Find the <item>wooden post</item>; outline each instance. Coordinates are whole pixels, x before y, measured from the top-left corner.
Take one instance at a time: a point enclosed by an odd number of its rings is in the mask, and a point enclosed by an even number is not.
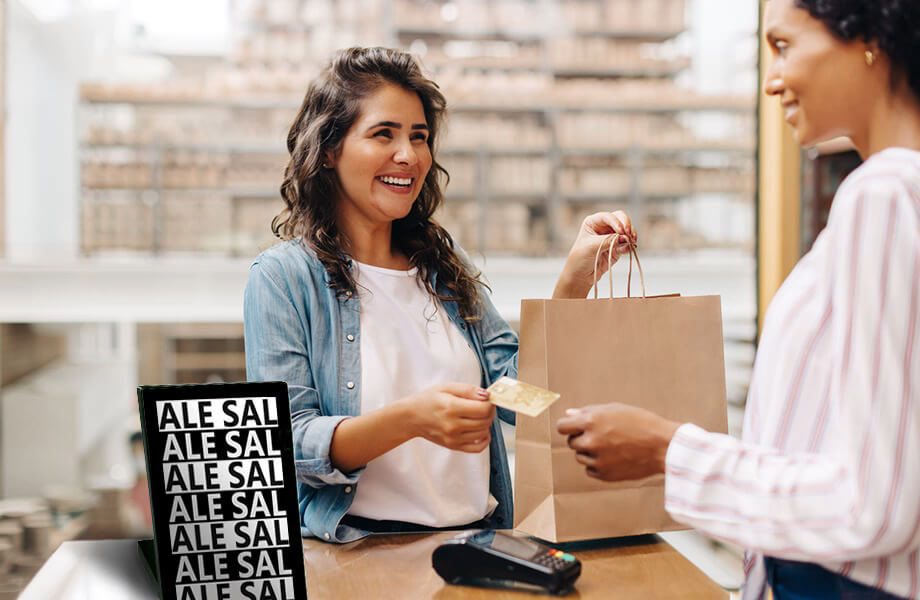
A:
[[[768,305],[783,281],[795,265],[801,255],[801,152],[790,126],[785,122],[783,110],[778,98],[762,96],[759,106],[758,223],[757,241],[758,263],[758,332],[760,332]],[[760,65],[761,81],[771,58],[769,48],[761,34],[760,39]],[[761,0],[761,25],[763,21],[763,10],[766,0]]]

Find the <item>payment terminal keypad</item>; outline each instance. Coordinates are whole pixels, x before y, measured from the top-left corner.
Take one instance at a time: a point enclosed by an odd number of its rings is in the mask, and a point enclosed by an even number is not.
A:
[[[555,569],[563,569],[567,567],[569,563],[574,562],[575,558],[571,555],[555,549],[551,549],[547,552],[539,555],[533,560],[538,564]]]

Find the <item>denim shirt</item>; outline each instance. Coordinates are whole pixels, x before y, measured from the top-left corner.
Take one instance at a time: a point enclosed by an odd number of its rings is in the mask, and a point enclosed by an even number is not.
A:
[[[302,535],[342,543],[365,537],[369,532],[339,523],[351,504],[364,467],[346,474],[334,467],[330,459],[330,447],[334,429],[344,419],[361,414],[360,301],[351,293],[340,299],[330,286],[328,274],[314,252],[297,239],[276,245],[260,255],[251,267],[244,295],[244,324],[247,377],[250,381],[280,380],[288,383]],[[468,324],[459,316],[456,302],[443,302],[444,310],[474,350],[481,365],[483,388],[502,375],[516,376],[518,360],[518,336],[499,315],[485,292],[481,291],[481,319]],[[499,504],[490,518],[493,528],[512,527],[512,488],[508,460],[498,419],[491,426],[490,458],[490,491]],[[513,413],[499,408],[501,419],[513,423]],[[432,284],[439,294],[445,294],[433,275]]]

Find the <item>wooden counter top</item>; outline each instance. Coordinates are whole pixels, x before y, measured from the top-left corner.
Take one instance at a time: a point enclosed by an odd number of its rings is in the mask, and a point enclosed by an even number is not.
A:
[[[515,589],[490,589],[446,584],[431,567],[431,554],[442,541],[454,536],[457,532],[441,532],[428,534],[372,536],[350,544],[337,545],[306,538],[303,543],[308,596],[312,600],[363,598],[404,600],[417,599],[453,600],[459,599],[519,600],[551,597],[546,594],[532,593]],[[564,598],[624,600],[696,600],[729,599],[729,593],[720,587],[669,545],[655,535],[562,545],[563,549],[576,555],[582,563],[583,571],[572,592]]]

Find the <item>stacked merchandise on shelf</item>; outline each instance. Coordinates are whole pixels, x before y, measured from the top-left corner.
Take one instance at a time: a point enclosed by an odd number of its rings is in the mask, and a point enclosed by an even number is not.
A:
[[[83,86],[83,248],[88,254],[113,249],[251,256],[274,242],[268,225],[282,207],[278,189],[287,156],[283,144],[308,81],[337,47],[380,43],[408,48],[417,55],[447,96],[451,115],[438,157],[452,175],[439,220],[470,250],[554,255],[565,251],[581,218],[594,211],[627,208],[642,229],[645,251],[724,246],[751,247],[750,230],[739,235],[735,218],[708,232],[688,227],[700,211],[753,217],[755,121],[753,97],[700,95],[676,82],[691,64],[677,42],[685,32],[686,0],[504,0],[456,2],[441,0],[347,0],[235,0],[236,47],[227,60],[205,72],[161,86],[89,85]]]
[[[564,251],[581,219],[594,211],[627,208],[641,227],[646,251],[719,246],[750,246],[749,227],[728,227],[730,236],[708,236],[681,226],[680,220],[693,222],[692,213],[702,204],[753,217],[754,177],[754,98],[700,95],[674,82],[689,65],[689,58],[675,52],[674,40],[684,32],[685,0],[589,0],[537,4],[514,0],[486,3],[443,3],[403,0],[395,4],[400,44],[424,52],[423,59],[445,91],[453,107],[444,161],[452,172],[476,172],[471,185],[452,184],[451,194],[477,206],[448,207],[448,229],[479,234],[464,241],[488,252],[543,253]],[[704,124],[717,120],[716,129]]]
[[[242,325],[238,323],[177,323],[173,324],[143,324],[138,327],[139,366],[139,380],[141,385],[197,383],[204,382],[230,382],[246,380]]]
[[[88,522],[88,510],[93,502],[86,493],[79,490],[50,488],[46,498],[7,498],[0,501],[0,600],[14,600],[51,554],[62,542],[77,537],[86,529]]]

